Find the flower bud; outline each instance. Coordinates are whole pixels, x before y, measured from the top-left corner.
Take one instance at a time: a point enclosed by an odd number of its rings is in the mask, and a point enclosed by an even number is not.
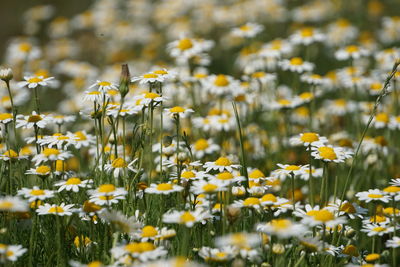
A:
[[[12,69],[8,68],[4,68],[6,69],[0,69],[0,79],[6,82],[10,81],[13,77],[13,74]]]
[[[230,224],[233,224],[239,217],[241,213],[241,209],[233,206],[228,206],[227,209],[227,218]]]
[[[122,99],[123,98],[127,95],[129,91],[130,79],[130,75],[129,68],[127,64],[123,64],[122,66],[120,82],[119,89]]]
[[[272,250],[274,254],[282,254],[285,252],[285,248],[284,245],[278,243],[274,243],[276,244],[273,244]]]

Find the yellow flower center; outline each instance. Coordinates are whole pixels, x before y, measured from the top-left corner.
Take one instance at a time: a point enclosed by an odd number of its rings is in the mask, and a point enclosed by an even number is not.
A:
[[[31,44],[27,43],[21,43],[19,46],[20,51],[27,52],[29,52],[32,48]]]
[[[313,28],[309,27],[305,28],[303,28],[300,33],[302,37],[309,37],[313,36],[314,32]]]
[[[266,75],[265,72],[256,72],[252,74],[252,77],[255,78],[261,78],[265,76]]]
[[[258,198],[252,197],[248,197],[250,198],[246,198],[243,202],[244,207],[245,206],[249,206],[258,205],[260,204],[260,200]]]
[[[154,99],[158,97],[159,97],[161,96],[156,93],[150,92],[145,94],[145,98]]]
[[[28,122],[30,122],[34,123],[38,122],[42,120],[42,117],[39,115],[30,115],[28,119]]]
[[[40,189],[33,189],[35,190],[31,190],[30,193],[32,195],[37,196],[44,195],[45,193],[45,191]]]
[[[10,209],[15,205],[12,202],[8,201],[1,201],[0,204],[0,210],[6,210]]]
[[[372,83],[370,87],[371,90],[377,91],[381,89],[382,88],[382,84],[380,83]]]
[[[51,168],[45,165],[42,165],[36,168],[36,172],[39,174],[44,174],[42,175],[49,173],[51,170]]]
[[[117,158],[113,160],[112,165],[113,168],[126,168],[128,164],[125,162],[123,158]]]
[[[183,38],[185,39],[181,39],[178,44],[178,48],[183,51],[186,50],[187,50],[193,47],[193,44],[191,40],[187,38]]]
[[[199,151],[207,149],[209,146],[209,144],[207,140],[205,139],[199,139],[199,141],[198,139],[194,145],[194,148]]]
[[[337,159],[337,156],[333,148],[329,147],[320,147],[318,148],[319,154],[323,159],[326,159],[333,160]]]
[[[386,230],[387,229],[381,226],[379,226],[372,229],[374,232],[381,232]]]
[[[368,197],[371,198],[382,198],[383,196],[384,195],[376,194],[368,194]]]
[[[152,72],[158,75],[163,75],[168,74],[168,72],[164,70],[156,70]]]
[[[147,79],[156,78],[158,77],[158,75],[154,73],[147,73],[149,74],[145,74],[144,73],[143,78]]]
[[[383,191],[389,193],[396,193],[400,191],[400,187],[394,186],[391,186],[384,188]]]
[[[201,188],[205,191],[203,192],[211,193],[209,192],[214,192],[218,187],[217,185],[213,184],[207,184],[205,185]]]
[[[82,182],[80,178],[74,177],[69,178],[66,182],[66,185],[78,185],[82,183],[80,182]]]
[[[4,153],[3,155],[10,158],[16,158],[18,157],[18,153],[11,149],[5,152]]]
[[[374,254],[368,254],[365,258],[366,261],[368,262],[378,260],[380,257],[380,255],[376,253],[372,253]]]
[[[216,258],[223,258],[221,259],[226,258],[227,254],[228,253],[222,252],[218,252],[215,254]]]
[[[187,212],[187,211],[183,213],[180,217],[180,221],[183,223],[194,222],[196,218],[189,212]]]
[[[12,114],[8,113],[1,113],[0,116],[0,120],[4,120],[11,119],[13,118]]]
[[[173,189],[173,186],[171,184],[167,183],[162,183],[157,185],[157,190],[160,191],[168,191]]]
[[[264,173],[257,169],[253,170],[253,171],[249,173],[249,178],[252,179],[256,179],[263,178],[265,177]]]
[[[93,261],[89,263],[88,262],[87,267],[101,267],[102,265],[103,264],[99,261]]]
[[[389,118],[388,114],[384,113],[378,113],[375,118],[376,118],[376,121],[382,122],[386,124],[387,123],[389,122]]]
[[[75,133],[76,140],[80,141],[84,141],[88,139],[87,138],[85,134],[83,132],[79,131]]]
[[[56,155],[60,154],[60,151],[58,149],[50,148],[45,148],[42,152],[43,155],[45,155],[45,157],[50,157],[48,156]]]
[[[298,57],[295,57],[291,59],[290,62],[291,65],[295,65],[298,66],[303,64],[303,62],[302,58]]]
[[[291,226],[291,222],[289,220],[285,219],[275,219],[270,222],[270,223],[273,228],[277,230],[282,230],[286,229]]]
[[[302,168],[300,166],[294,165],[290,165],[286,167],[285,166],[284,170],[293,171],[299,170]]]
[[[216,165],[221,166],[229,166],[231,165],[231,161],[227,158],[225,157],[222,157],[218,158],[215,162]]]
[[[186,110],[185,109],[179,106],[176,106],[170,109],[171,114],[172,113],[182,113]]]
[[[261,202],[276,202],[277,200],[277,198],[272,194],[266,194],[261,198]]]
[[[313,216],[315,220],[320,221],[324,223],[330,221],[334,219],[334,214],[327,210],[323,209],[324,210],[315,211],[314,215]]]
[[[62,207],[58,206],[53,206],[55,207],[51,207],[48,211],[50,213],[60,213],[64,212],[64,209]]]
[[[111,83],[106,81],[105,81],[98,82],[98,85],[101,86],[110,86],[111,84]]]
[[[359,51],[359,48],[358,47],[354,45],[349,45],[351,46],[347,46],[345,50],[347,51],[345,52],[351,53],[349,54],[354,53]]]
[[[314,97],[313,93],[309,92],[304,92],[303,94],[302,92],[299,96],[300,98],[304,100],[311,99]]]
[[[314,133],[308,132],[310,133],[303,133],[300,138],[301,141],[305,143],[311,143],[319,140],[318,134]]]
[[[340,207],[340,211],[342,211],[346,213],[350,213],[351,214],[356,212],[356,209],[355,208],[351,203],[347,202],[345,203]]]
[[[29,79],[28,78],[28,83],[38,83],[43,81],[43,79],[38,77],[34,77]]]
[[[224,87],[228,85],[229,85],[229,81],[225,75],[221,74],[217,75],[217,76],[214,81],[214,85],[218,86],[219,87]]]
[[[229,180],[233,178],[234,176],[229,172],[224,172],[217,174],[217,178],[221,180]]]
[[[194,178],[197,176],[191,171],[183,171],[181,175],[181,178],[190,179],[190,178]]]
[[[277,102],[281,105],[284,106],[292,104],[290,103],[292,102],[286,99],[279,99]]]
[[[116,189],[116,187],[112,184],[102,184],[104,185],[100,185],[98,191],[102,193],[110,193],[115,191]]]
[[[141,236],[144,237],[153,237],[157,235],[158,233],[158,232],[155,227],[148,225],[143,227]]]

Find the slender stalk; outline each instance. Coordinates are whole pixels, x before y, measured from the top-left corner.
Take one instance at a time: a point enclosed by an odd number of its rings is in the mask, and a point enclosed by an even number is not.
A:
[[[309,200],[312,207],[314,206],[314,190],[313,181],[312,168],[312,164],[311,145],[308,146],[309,154]]]

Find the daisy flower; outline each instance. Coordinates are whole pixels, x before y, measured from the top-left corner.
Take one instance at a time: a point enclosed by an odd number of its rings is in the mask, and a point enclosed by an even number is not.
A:
[[[302,173],[305,169],[309,168],[308,165],[295,165],[281,164],[277,164],[278,167],[280,167],[280,169],[275,170],[274,174],[275,173],[279,176],[283,175],[284,176],[289,176],[293,174],[295,176],[296,176]]]
[[[205,194],[212,194],[227,190],[224,183],[215,179],[213,179],[209,181],[202,180],[196,181],[193,182],[191,187],[190,189],[192,193],[196,195]]]
[[[68,151],[65,151],[53,148],[44,148],[41,152],[40,154],[36,155],[32,158],[32,161],[34,161],[36,166],[37,166],[44,162],[52,161],[56,161],[60,160],[63,161],[67,159],[72,157],[72,153]]]
[[[393,116],[390,118],[389,127],[390,129],[395,130],[400,130],[400,116]]]
[[[303,72],[309,72],[313,70],[314,68],[314,64],[306,61],[303,61],[303,59],[299,57],[295,57],[288,60],[289,59],[285,59],[279,62],[279,66],[284,70],[288,70],[292,72],[302,73]]]
[[[216,248],[206,247],[202,247],[199,252],[199,256],[201,257],[208,262],[215,262],[220,263],[229,261],[233,259],[238,253],[238,249],[232,246],[222,246],[224,247]]]
[[[386,234],[391,233],[395,230],[394,229],[393,227],[386,227],[382,225],[374,224],[365,224],[361,230],[363,232],[367,233],[368,236],[382,236]]]
[[[156,82],[162,83],[163,81],[164,83],[164,77],[163,75],[159,75],[155,73],[147,73],[137,77],[133,77],[131,80],[131,82],[134,82],[139,81],[139,84],[145,84],[147,83],[152,84]]]
[[[305,225],[315,226],[318,225],[324,225],[330,228],[332,228],[338,224],[342,224],[346,222],[346,219],[343,217],[336,217],[334,213],[327,209],[323,209],[321,210],[316,210],[312,212],[308,212],[307,215],[309,216],[307,216],[302,219],[302,223]]]
[[[234,36],[248,38],[252,38],[262,31],[263,31],[264,27],[262,25],[254,23],[247,23],[242,26],[237,28],[234,28],[232,31],[232,35]]]
[[[225,170],[231,172],[235,169],[241,168],[240,167],[240,165],[232,164],[232,162],[226,157],[219,157],[218,159],[212,162],[206,162],[203,166],[206,170],[206,172],[210,172],[212,170],[219,170],[217,171],[222,172]]]
[[[27,116],[19,115],[17,115],[16,120],[16,128],[20,128],[29,129],[33,128],[35,126],[39,128],[45,128],[47,124],[48,124],[50,119],[45,115],[41,114],[38,114],[34,111],[32,111],[32,114]]]
[[[354,219],[358,218],[363,219],[364,215],[368,213],[368,209],[363,208],[357,204],[356,203],[352,203],[346,200],[342,204],[339,202],[342,202],[338,199],[336,203],[330,203],[326,208],[334,212],[335,212],[339,211],[338,216],[347,215],[350,219]],[[339,210],[339,207],[340,203],[341,205]]]
[[[38,207],[36,211],[38,214],[39,215],[48,215],[67,216],[71,216],[73,212],[73,208],[74,204],[68,204],[62,203],[59,205],[55,204],[51,205],[52,204],[45,203],[45,204]]]
[[[290,37],[291,42],[295,44],[298,44],[309,45],[315,42],[320,42],[324,40],[325,39],[325,35],[323,34],[318,30],[312,27],[304,27],[297,31],[292,35]]]
[[[168,109],[164,109],[164,111],[166,114],[167,115],[171,117],[171,118],[175,118],[177,116],[181,118],[185,118],[189,116],[190,114],[194,112],[192,109],[188,108],[184,108],[179,106],[176,106]]]
[[[311,176],[315,178],[321,178],[323,175],[323,168],[318,168],[312,167],[311,170]],[[308,181],[308,180],[310,176],[310,170],[309,168],[305,168],[298,176],[299,178],[303,180]]]
[[[202,80],[202,86],[203,84],[205,90],[211,94],[219,96],[230,94],[236,89],[240,87],[240,86],[239,82],[232,77],[228,75],[220,74],[216,75],[209,75],[206,79]]]
[[[20,257],[27,252],[27,249],[22,247],[21,245],[8,245],[1,243],[0,244],[0,262],[5,262],[5,260],[14,262],[18,260],[19,256]]]
[[[28,156],[21,155],[15,151],[11,149],[4,152],[4,153],[0,155],[0,159],[5,161],[12,160],[17,160],[26,159],[27,157]]]
[[[94,84],[90,85],[89,89],[95,88],[96,86],[97,90],[103,93],[107,93],[107,91],[112,90],[118,90],[118,89],[117,85],[111,82],[107,81],[103,81],[97,80]]]
[[[110,173],[112,172],[114,177],[117,177],[125,171],[129,171],[136,172],[138,171],[134,168],[134,165],[137,160],[137,159],[134,160],[128,163],[123,159],[123,158],[119,157],[115,159],[110,163],[106,164],[105,163],[104,170]],[[101,168],[101,166],[98,167]]]
[[[41,86],[45,87],[47,86],[49,81],[50,81],[55,78],[53,77],[44,78],[43,76],[25,76],[24,79],[25,81],[20,82],[17,84],[21,87],[25,87],[26,86],[29,88],[35,88],[40,85]]]
[[[261,202],[259,198],[255,197],[249,197],[243,200],[235,200],[232,206],[240,208],[253,208],[257,210],[260,210],[261,208]]]
[[[88,147],[91,145],[97,144],[96,143],[96,137],[93,135],[89,134],[85,131],[78,131],[74,133],[69,132],[68,131],[66,135],[70,137],[70,138],[74,140],[74,143],[72,144],[76,149],[80,149],[84,147]]]
[[[237,171],[233,172],[224,171],[217,174],[216,174],[212,180],[216,179],[216,180],[221,182],[222,184],[229,185],[243,181],[246,179],[245,177],[240,175],[240,172]]]
[[[400,178],[394,178],[396,179],[391,179],[390,183],[391,185],[400,187]]]
[[[319,159],[325,162],[334,162],[338,163],[343,162],[347,159],[352,157],[353,153],[353,152],[343,149],[345,148],[339,147],[334,147],[330,145],[327,145],[319,144],[316,146],[312,146],[311,149],[311,154],[315,159]]]
[[[191,147],[192,148],[192,152],[195,156],[196,158],[200,159],[207,155],[210,155],[220,150],[220,147],[216,144],[214,143],[212,139],[207,139],[201,138],[197,140],[196,141]]]
[[[153,243],[147,242],[131,242],[127,244],[118,245],[111,249],[112,256],[122,263],[132,263],[130,265],[134,263],[132,260],[137,259],[142,262],[145,262],[159,258],[166,255],[168,251],[161,247],[156,247]]]
[[[42,176],[42,177],[47,176],[51,174],[51,168],[49,166],[45,165],[40,165],[35,168],[30,168],[32,169],[27,170],[25,174],[28,174]]]
[[[290,144],[294,146],[300,145],[307,146],[317,146],[321,144],[324,144],[328,142],[327,138],[319,135],[318,133],[310,132],[304,132],[306,133],[301,133],[297,136],[291,137],[289,141]]]
[[[0,211],[5,212],[26,212],[29,210],[28,203],[18,197],[10,196],[6,196],[4,197],[0,197]]]
[[[96,90],[91,90],[93,91],[86,91],[84,92],[83,101],[93,102],[102,103],[103,99],[105,95],[101,92]],[[107,97],[108,99],[108,96]]]
[[[262,239],[259,234],[255,233],[239,232],[235,233],[233,233],[222,236],[217,237],[215,241],[215,243],[218,247],[231,246],[237,247],[240,248],[252,248],[256,247],[261,244],[262,240]]]
[[[147,92],[135,97],[135,102],[140,102],[140,105],[143,105],[148,106],[151,102],[155,103],[164,101],[166,98],[156,93],[152,92]]]
[[[400,237],[395,236],[391,239],[388,239],[385,244],[387,246],[385,247],[396,248],[400,247]]]
[[[148,186],[145,190],[145,193],[152,194],[160,194],[167,195],[175,192],[179,192],[183,190],[183,186],[182,188],[181,186],[169,183],[162,183],[158,184],[151,184],[149,188]]]
[[[102,206],[103,205],[109,205],[114,204],[119,202],[119,200],[125,199],[125,194],[126,196],[127,192],[124,188],[118,188],[114,186],[116,185],[110,184],[103,184],[98,187],[98,188],[94,190],[90,190],[88,193],[90,194],[90,202],[94,203],[94,204]]]
[[[209,218],[210,218],[210,213],[202,209],[198,208],[193,211],[171,211],[164,214],[163,213],[162,221],[165,223],[169,223],[184,224],[185,226],[190,228],[194,226],[195,223],[201,222]]]
[[[307,229],[304,225],[292,222],[291,220],[287,219],[274,219],[270,221],[270,222],[257,224],[255,227],[256,231],[264,233],[270,235],[274,235],[280,238],[289,238],[294,236],[298,237],[299,233],[305,232]]]
[[[380,201],[386,203],[388,203],[390,199],[391,198],[382,191],[378,189],[369,189],[371,190],[360,192],[359,192],[355,195],[360,201],[364,201],[367,203],[371,202],[372,201]]]
[[[56,133],[50,136],[42,136],[36,143],[42,146],[46,146],[50,148],[55,147],[60,150],[60,149],[67,148],[74,143],[74,139],[70,138],[70,136],[67,136],[60,133]]]
[[[336,59],[341,60],[354,59],[352,60],[360,58],[364,56],[368,56],[369,55],[369,51],[361,47],[354,45],[350,45],[343,48],[339,49],[335,54]]]
[[[86,188],[91,187],[91,185],[93,182],[94,181],[90,179],[84,180],[79,179],[81,178],[76,177],[73,177],[69,178],[65,181],[60,181],[55,183],[54,185],[57,187],[59,187],[58,190],[58,192],[62,192],[63,190],[68,191],[79,192],[79,189],[82,188]]]
[[[28,199],[29,202],[33,202],[39,200],[43,200],[48,199],[54,197],[54,191],[51,190],[41,189],[37,186],[34,186],[32,189],[28,188],[23,188],[19,190],[17,194],[27,199]]]

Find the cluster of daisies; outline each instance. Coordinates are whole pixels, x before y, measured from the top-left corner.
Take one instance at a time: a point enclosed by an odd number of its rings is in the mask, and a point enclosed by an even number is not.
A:
[[[301,1],[269,0],[193,1],[99,0],[74,17],[65,17],[52,5],[33,6],[20,15],[23,20],[23,36],[9,39],[0,68],[0,247],[0,266],[70,266],[74,267],[161,266],[368,266],[385,267],[398,265],[400,201],[399,155],[400,107],[400,18],[390,12],[400,7],[395,1],[374,0],[343,5],[338,1]]]

